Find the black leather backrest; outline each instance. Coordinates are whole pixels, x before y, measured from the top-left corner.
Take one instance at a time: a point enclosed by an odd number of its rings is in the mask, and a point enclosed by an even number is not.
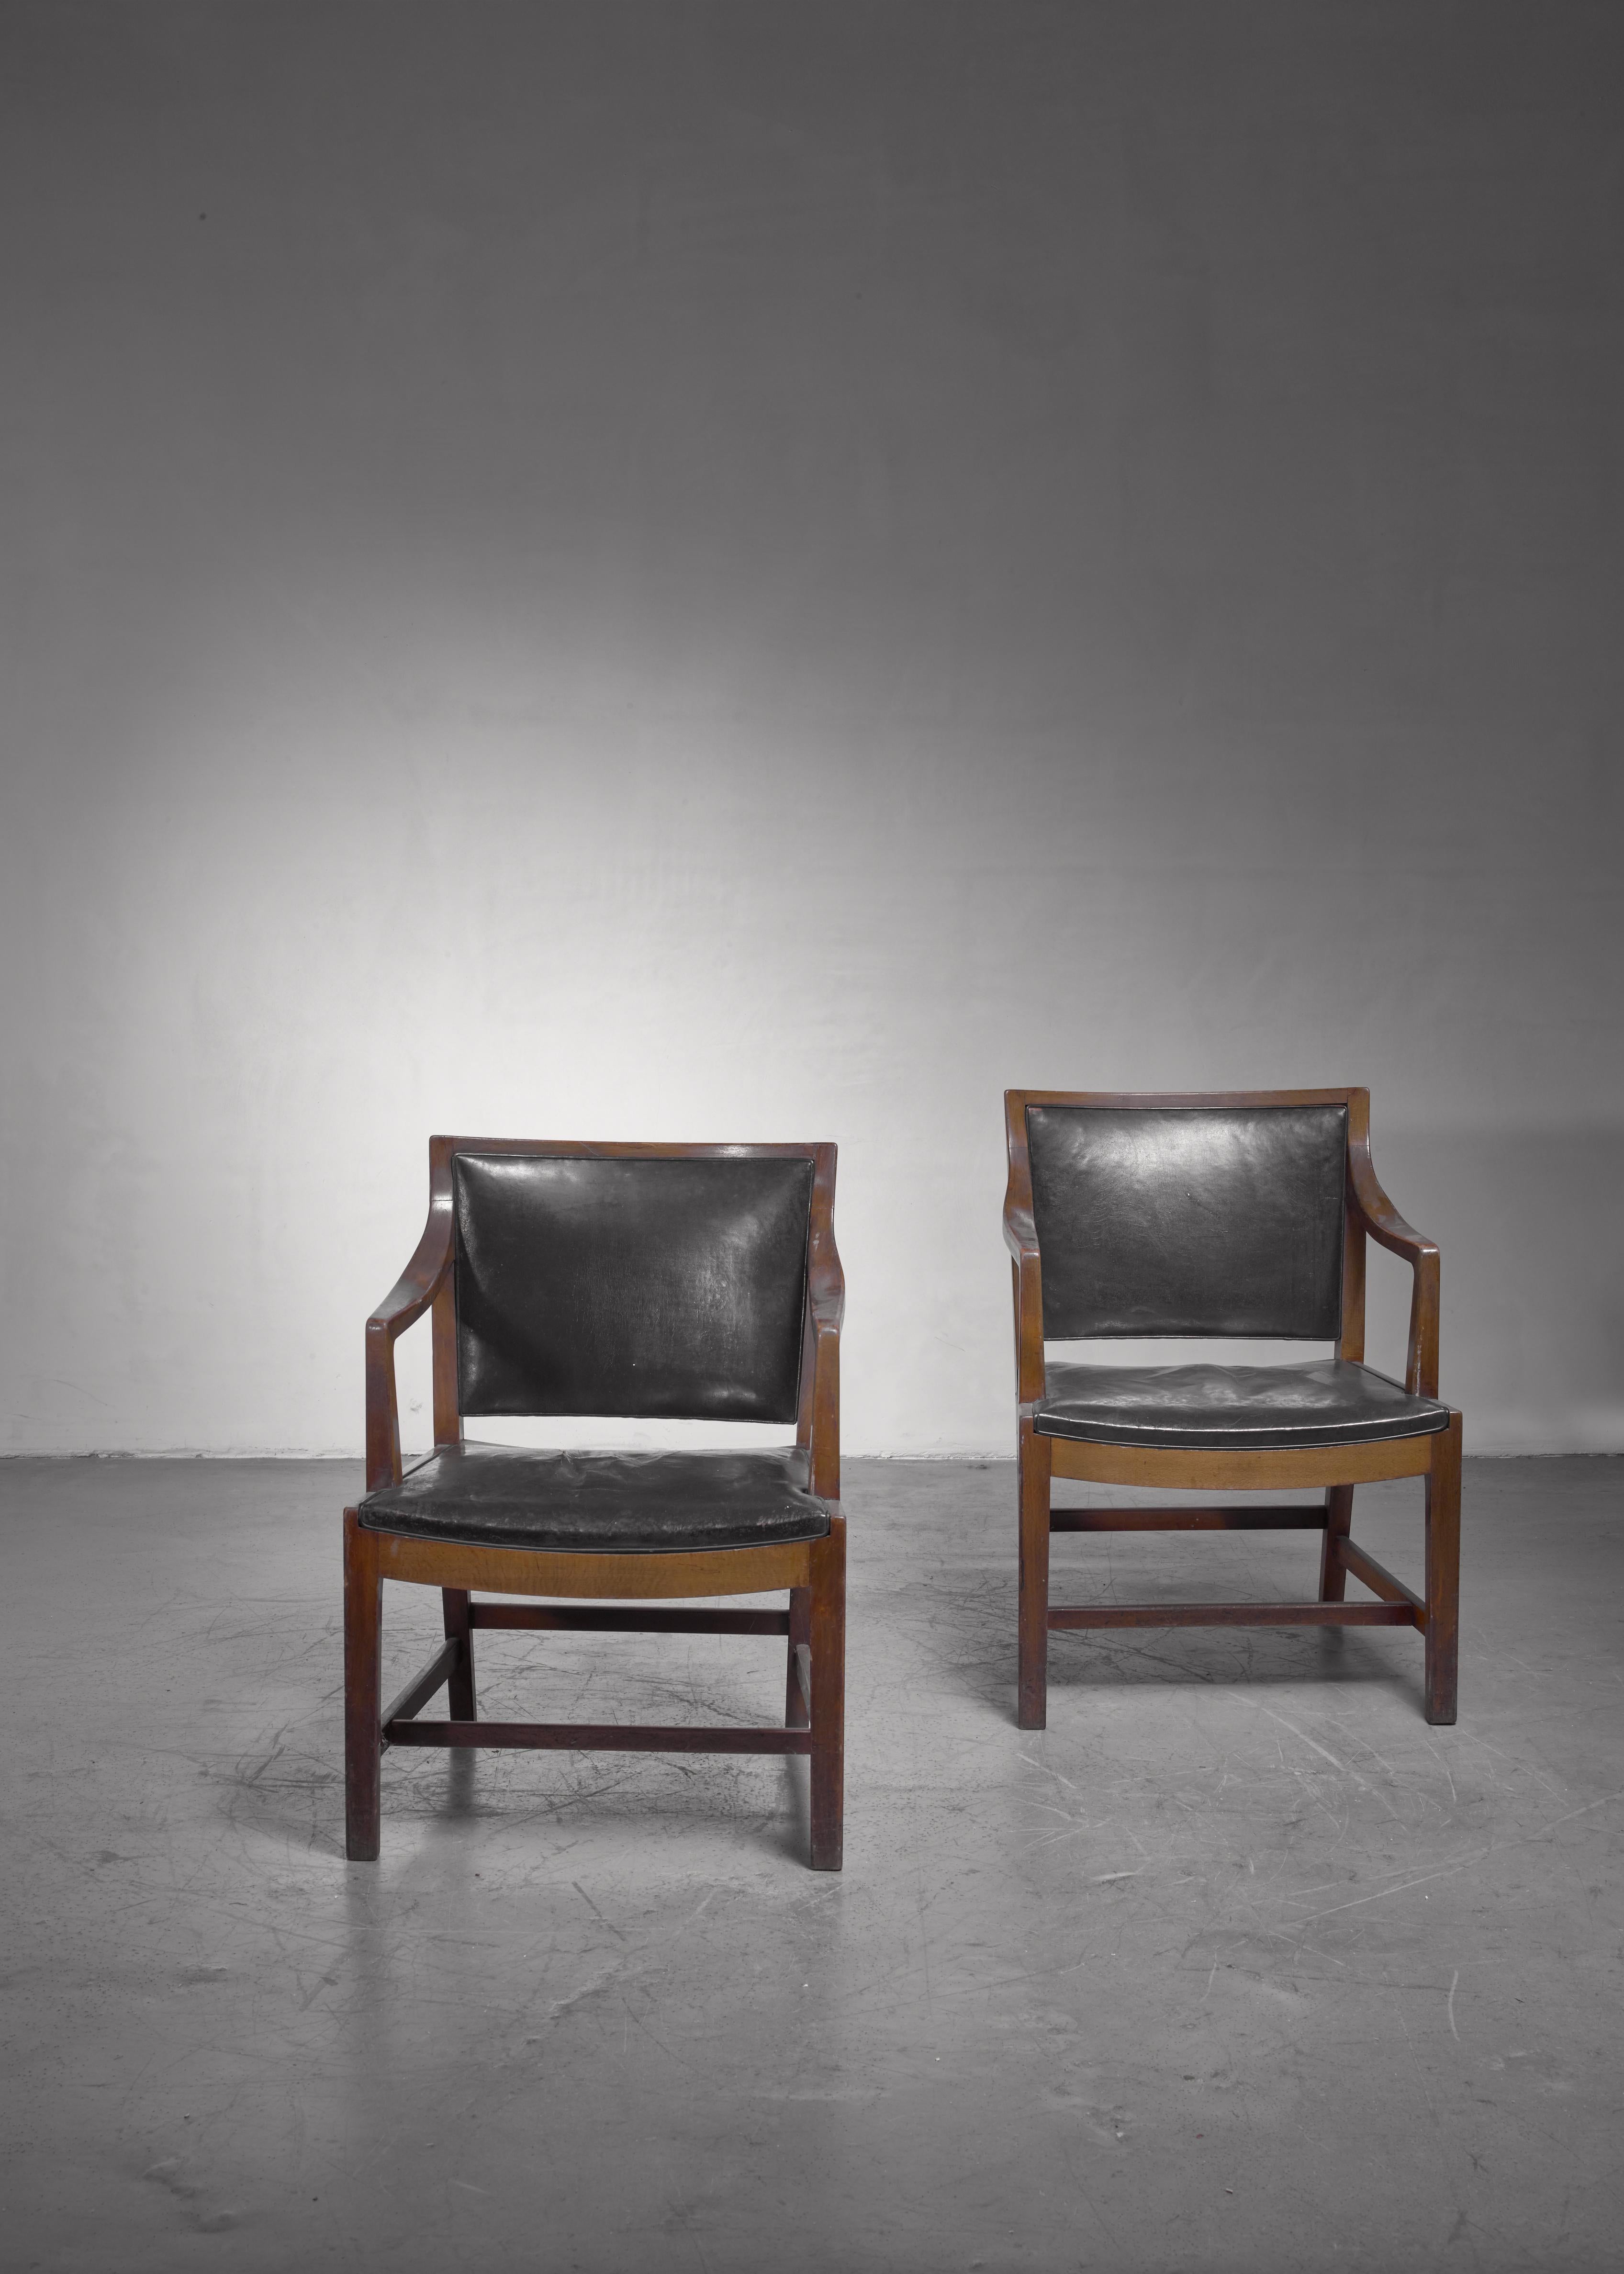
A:
[[[1179,1110],[1031,1105],[1026,1115],[1034,1219],[1041,1254],[1045,1337],[1054,1339],[1168,1336],[1334,1339],[1340,1336],[1347,1111],[1343,1105]]]
[[[793,1157],[626,1157],[460,1153],[453,1157],[460,1408],[464,1414],[674,1417],[786,1422],[796,1419],[813,1163]]]

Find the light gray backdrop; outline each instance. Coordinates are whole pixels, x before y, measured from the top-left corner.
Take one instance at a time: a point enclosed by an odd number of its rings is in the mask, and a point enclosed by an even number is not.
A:
[[[1477,1449],[1624,1449],[1620,1231],[1621,19],[1616,6],[831,4],[11,4],[0,12],[0,711],[4,736],[4,1442],[12,1449],[343,1449],[359,1444],[361,1327],[420,1228],[429,1132],[838,1139],[850,1450],[1009,1450],[1012,1382],[1000,1209],[1003,1086],[1371,1085],[1378,1165],[1401,1208],[1443,1246],[1445,1377]],[[1401,1291],[1381,1280],[1382,1356],[1395,1354]]]

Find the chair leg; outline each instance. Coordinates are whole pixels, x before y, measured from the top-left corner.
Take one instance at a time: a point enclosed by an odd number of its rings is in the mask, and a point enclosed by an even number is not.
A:
[[[816,1870],[838,1871],[841,1868],[843,1840],[846,1543],[844,1517],[836,1515],[827,1539],[817,1544],[813,1555],[809,1624],[812,1674],[810,1785],[811,1866]]]
[[[786,1658],[786,1728],[795,1728],[808,1727],[809,1717],[798,1675],[796,1654],[798,1645],[810,1647],[812,1596],[810,1588],[792,1588],[789,1592],[789,1622]]]
[[[1456,1720],[1458,1662],[1459,1531],[1462,1419],[1459,1412],[1452,1413],[1449,1428],[1432,1439],[1432,1463],[1425,1484],[1425,1589],[1427,1609],[1425,1644],[1425,1717],[1430,1725],[1453,1725]]]
[[[1052,1457],[1049,1440],[1034,1433],[1029,1420],[1022,1417],[1019,1447],[1019,1502],[1018,1726],[1024,1729],[1042,1729],[1046,1725],[1049,1586]]]
[[[1335,1553],[1333,1543],[1336,1539],[1346,1539],[1350,1532],[1354,1490],[1353,1486],[1330,1486],[1326,1490],[1327,1525],[1323,1538],[1319,1600],[1327,1602],[1345,1600],[1347,1571]]]
[[[359,1525],[356,1510],[350,1508],[344,1514],[344,1668],[346,1851],[349,1861],[377,1860],[380,1845],[381,1584],[375,1537]]]
[[[443,1628],[447,1639],[460,1642],[462,1655],[447,1684],[448,1713],[454,1721],[470,1721],[477,1719],[477,1700],[473,1645],[468,1590],[442,1589]]]

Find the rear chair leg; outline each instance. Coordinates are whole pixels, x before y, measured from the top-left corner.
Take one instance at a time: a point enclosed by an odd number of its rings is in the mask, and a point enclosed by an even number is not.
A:
[[[786,1728],[796,1728],[808,1727],[809,1718],[797,1671],[796,1654],[798,1646],[810,1646],[812,1593],[809,1588],[792,1588],[789,1592],[789,1620],[786,1662]]]
[[[344,1511],[344,1666],[346,1852],[349,1861],[376,1861],[380,1844],[380,1709],[381,1583],[375,1536],[360,1527],[355,1509]]]
[[[843,1834],[846,1545],[844,1517],[836,1515],[826,1540],[814,1544],[809,1627],[812,1675],[810,1784],[811,1866],[816,1870],[838,1871],[842,1864]]]
[[[1018,1726],[1024,1729],[1041,1729],[1046,1726],[1049,1582],[1052,1457],[1050,1441],[1034,1433],[1029,1418],[1022,1415],[1019,1447],[1019,1503]]]
[[[1330,1486],[1326,1490],[1327,1527],[1323,1536],[1319,1600],[1325,1602],[1346,1600],[1347,1570],[1336,1554],[1334,1542],[1350,1537],[1354,1493],[1353,1486]]]
[[[1448,1429],[1432,1438],[1432,1463],[1425,1483],[1425,1590],[1428,1621],[1425,1638],[1425,1718],[1430,1724],[1448,1726],[1456,1721],[1458,1661],[1459,1532],[1462,1416],[1454,1412]]]
[[[461,1657],[447,1684],[448,1714],[453,1721],[470,1721],[477,1719],[475,1671],[469,1593],[467,1590],[442,1589],[443,1626],[446,1638],[461,1645]]]

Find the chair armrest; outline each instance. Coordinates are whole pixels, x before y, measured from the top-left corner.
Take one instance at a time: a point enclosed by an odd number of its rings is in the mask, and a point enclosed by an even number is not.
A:
[[[1377,1178],[1368,1151],[1356,1147],[1350,1151],[1350,1186],[1356,1210],[1370,1234],[1390,1251],[1401,1254],[1413,1263],[1425,1255],[1439,1254],[1435,1244],[1425,1239],[1401,1216]]]
[[[381,1335],[391,1344],[424,1314],[442,1285],[452,1261],[449,1221],[437,1223],[432,1217],[417,1247],[397,1282],[366,1321],[368,1336]]]
[[[1028,1405],[1042,1398],[1045,1380],[1043,1344],[1041,1259],[1034,1217],[1028,1209],[1007,1202],[1004,1216],[1004,1237],[1012,1256],[1012,1290],[1014,1304],[1014,1329],[1019,1403]]]
[[[831,1238],[826,1238],[814,1241],[808,1258],[808,1302],[813,1321],[820,1332],[826,1327],[838,1333],[843,1320],[846,1293],[843,1269]]]
[[[1039,1253],[1034,1221],[1030,1212],[1019,1207],[1006,1206],[1004,1216],[1004,1235],[1006,1245],[1018,1261],[1029,1254],[1035,1259]]]
[[[437,1196],[417,1246],[395,1284],[365,1321],[366,1488],[371,1491],[401,1481],[402,1469],[393,1347],[395,1340],[429,1308],[447,1278],[454,1255],[448,1193],[443,1204]]]
[[[845,1309],[845,1281],[831,1231],[814,1238],[808,1253],[808,1301],[814,1346],[809,1442],[811,1492],[821,1497],[839,1498],[839,1337]]]
[[[1440,1258],[1437,1245],[1421,1235],[1402,1217],[1378,1181],[1367,1143],[1354,1141],[1349,1150],[1349,1192],[1354,1215],[1364,1230],[1381,1246],[1408,1261],[1412,1268],[1412,1294],[1407,1347],[1405,1388],[1411,1395],[1438,1397]]]

